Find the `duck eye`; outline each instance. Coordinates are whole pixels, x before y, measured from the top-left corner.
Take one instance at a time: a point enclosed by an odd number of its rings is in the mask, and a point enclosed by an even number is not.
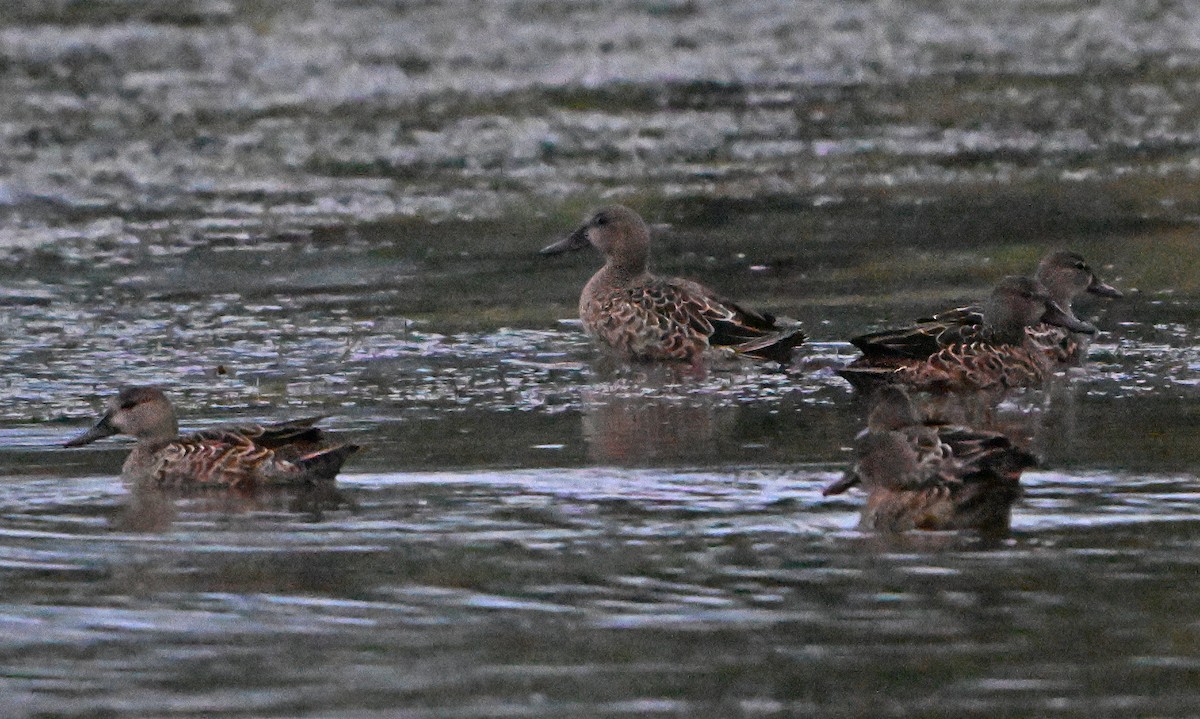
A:
[[[601,215],[596,217],[594,223],[599,226],[607,225],[608,221],[608,217]]]
[[[120,409],[124,410],[128,410],[134,408],[139,403],[135,401],[130,401],[121,404]]]
[[[1082,262],[1076,262],[1075,267],[1077,269],[1084,270],[1088,270],[1086,263]]]

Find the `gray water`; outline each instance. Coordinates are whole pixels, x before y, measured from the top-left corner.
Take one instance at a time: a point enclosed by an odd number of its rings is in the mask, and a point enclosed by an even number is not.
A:
[[[0,8],[0,714],[4,717],[781,717],[785,716],[1192,717],[1200,703],[1197,559],[1200,555],[1200,365],[1195,318],[1200,305],[1200,11],[1185,3],[705,2],[229,1],[28,2]],[[822,498],[819,490],[843,470],[866,409],[831,370],[854,355],[845,338],[979,297],[1003,274],[1029,272],[1048,249],[1079,250],[1126,299],[1081,301],[1079,311],[1102,327],[1086,367],[1004,400],[993,421],[1040,455],[1004,539],[952,532],[881,538],[855,529],[861,494]],[[718,361],[703,378],[607,368],[572,320],[579,289],[600,261],[594,253],[543,259],[535,251],[573,228],[589,208],[619,200],[654,223],[654,267],[799,321],[813,339],[790,370]],[[75,451],[60,448],[124,382],[165,386],[188,428],[322,414],[334,435],[363,444],[331,492],[239,496],[132,491],[116,475],[129,445],[114,439]]]

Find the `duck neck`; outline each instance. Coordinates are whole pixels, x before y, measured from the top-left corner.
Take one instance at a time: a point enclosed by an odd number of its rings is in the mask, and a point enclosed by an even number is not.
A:
[[[136,426],[132,434],[140,445],[158,449],[179,438],[178,422],[172,407],[166,406],[160,408],[157,414]]]
[[[176,432],[169,435],[165,434],[146,435],[137,437],[137,442],[135,446],[135,451],[141,451],[151,453],[157,452],[179,437]]]
[[[991,344],[1010,345],[1021,345],[1024,341],[1026,324],[1021,317],[1006,308],[1003,303],[993,303],[992,307],[985,311],[985,322],[984,339]]]
[[[170,439],[154,438],[140,438],[128,455],[122,466],[122,476],[127,480],[137,481],[145,479],[151,475],[157,463],[159,452],[170,443]]]
[[[633,284],[648,274],[644,256],[638,261],[630,261],[628,257],[622,262],[611,259],[605,264],[597,274],[598,277],[602,277],[605,284],[616,287],[627,286]]]

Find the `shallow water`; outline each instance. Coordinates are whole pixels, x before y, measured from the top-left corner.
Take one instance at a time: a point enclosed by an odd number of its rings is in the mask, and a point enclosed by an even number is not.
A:
[[[0,715],[41,717],[1192,716],[1197,702],[1196,552],[1200,539],[1197,313],[1200,309],[1199,14],[1186,4],[607,2],[193,2],[7,3],[0,13],[0,367]],[[1005,539],[947,533],[881,538],[855,530],[860,494],[821,498],[820,489],[843,470],[866,410],[830,369],[853,356],[844,338],[981,296],[1000,275],[1027,272],[1050,247],[1080,250],[1127,299],[1079,303],[1103,330],[1085,368],[1005,401],[992,420],[1041,456]],[[789,371],[719,361],[704,378],[608,371],[572,321],[578,290],[599,262],[594,253],[543,259],[535,251],[573,227],[586,209],[611,200],[633,205],[655,225],[654,266],[799,321],[814,340]],[[118,383],[165,385],[188,427],[326,413],[333,432],[362,444],[333,494],[167,495],[130,490],[115,476],[128,446],[117,439],[71,451],[60,443],[86,425]]]

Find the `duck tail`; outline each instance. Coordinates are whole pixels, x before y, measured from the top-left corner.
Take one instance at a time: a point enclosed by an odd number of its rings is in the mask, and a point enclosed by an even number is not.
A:
[[[805,333],[797,327],[768,334],[731,346],[737,353],[760,360],[773,361],[785,366],[790,364],[793,350],[807,340]]]
[[[300,458],[294,462],[308,478],[315,480],[331,480],[337,475],[346,459],[360,449],[360,445],[352,444],[345,444],[318,451]]]
[[[892,382],[896,367],[888,367],[848,366],[834,371],[844,379],[857,391],[868,394],[885,384]]]

